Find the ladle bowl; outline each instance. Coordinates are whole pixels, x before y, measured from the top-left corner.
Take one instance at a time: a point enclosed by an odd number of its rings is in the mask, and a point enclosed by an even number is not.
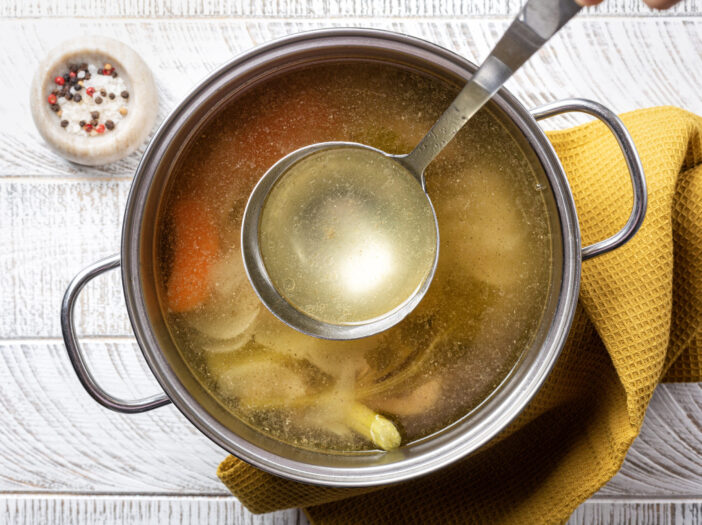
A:
[[[293,328],[309,335],[329,339],[353,339],[371,336],[389,328],[401,321],[417,306],[429,288],[438,261],[439,231],[434,237],[433,262],[421,257],[411,263],[417,265],[409,279],[404,282],[404,294],[399,297],[398,285],[386,290],[371,290],[369,297],[385,293],[388,299],[385,310],[371,315],[355,316],[336,311],[330,315],[330,305],[349,304],[353,290],[339,291],[340,272],[331,267],[318,278],[327,281],[326,273],[333,274],[331,286],[320,286],[312,279],[301,295],[307,300],[298,301],[285,291],[287,283],[294,283],[300,275],[321,270],[322,266],[310,260],[324,259],[338,265],[343,263],[330,249],[337,249],[337,244],[318,237],[318,245],[311,251],[326,252],[310,259],[309,252],[290,245],[287,254],[278,255],[277,260],[288,258],[292,263],[287,265],[284,272],[271,272],[261,244],[262,216],[269,205],[269,195],[289,172],[312,155],[322,155],[339,148],[361,149],[396,163],[396,167],[415,179],[426,200],[426,209],[431,209],[431,218],[427,215],[419,229],[427,228],[431,220],[437,225],[436,215],[426,190],[424,174],[426,168],[460,130],[499,90],[510,77],[582,8],[573,0],[528,0],[520,12],[477,71],[415,148],[407,155],[395,156],[363,144],[351,143],[319,143],[298,149],[277,162],[264,174],[249,198],[242,225],[242,254],[246,271],[253,288],[266,307],[278,318]],[[365,249],[366,238],[348,239],[347,253]],[[421,255],[429,250],[428,237],[424,236],[416,248]],[[398,241],[405,244],[405,252],[412,249],[410,235],[403,235]],[[359,165],[359,173],[349,172],[349,179],[363,178],[366,174]],[[387,281],[397,283],[399,278]]]
[[[439,233],[437,217],[426,189],[423,173],[418,174],[407,169],[403,162],[409,155],[391,155],[373,147],[351,142],[324,142],[301,148],[287,155],[274,164],[259,181],[250,195],[243,217],[241,246],[245,269],[255,291],[265,306],[282,321],[304,333],[326,339],[346,340],[359,338],[383,331],[400,322],[417,306],[428,290],[436,269],[439,253]],[[389,297],[385,304],[392,305],[386,310],[362,319],[341,320],[338,314],[333,322],[328,322],[329,316],[316,315],[303,304],[294,304],[281,283],[276,283],[266,265],[265,247],[261,242],[261,219],[267,199],[275,187],[293,167],[315,155],[338,150],[359,150],[378,156],[379,162],[386,160],[397,168],[394,177],[411,179],[405,184],[416,185],[417,193],[422,195],[424,207],[422,221],[430,220],[430,224],[412,225],[416,228],[432,229],[433,238],[426,234],[421,236],[423,246],[412,243],[407,229],[392,228],[395,221],[383,220],[378,228],[385,239],[399,234],[405,237],[398,242],[407,246],[410,253],[391,255],[417,259],[420,266],[396,286],[384,287],[378,283],[359,297],[356,306],[361,307],[372,295],[383,294]],[[357,288],[360,284],[384,279],[382,261],[370,259],[366,264],[350,261],[358,266],[360,283],[353,283]],[[368,250],[368,234],[362,229],[356,237],[358,246],[349,246],[346,255],[356,250]],[[373,216],[383,215],[387,220],[387,199],[364,199],[373,201]],[[306,253],[289,253],[302,265],[308,263],[313,272],[326,273],[312,263]],[[309,294],[316,298],[316,302],[345,301],[330,294],[320,298],[320,292],[314,290]],[[336,240],[327,238],[317,241],[322,246]],[[313,205],[312,196],[305,203],[306,208]],[[343,280],[343,275],[334,280]],[[386,241],[385,246],[394,244]]]

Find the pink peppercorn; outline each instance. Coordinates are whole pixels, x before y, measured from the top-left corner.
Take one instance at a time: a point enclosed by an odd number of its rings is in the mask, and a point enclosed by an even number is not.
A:
[[[57,103],[57,98],[55,94],[50,94],[48,97],[48,103],[53,105]]]
[[[99,124],[96,129],[97,133],[101,133],[100,134],[104,133],[105,129],[105,125],[103,124]]]
[[[65,84],[65,80],[62,76],[59,76],[55,77],[55,83],[60,86],[62,86]]]
[[[89,96],[93,96],[94,92],[95,94],[95,89],[92,87],[88,87],[86,90],[86,94]]]

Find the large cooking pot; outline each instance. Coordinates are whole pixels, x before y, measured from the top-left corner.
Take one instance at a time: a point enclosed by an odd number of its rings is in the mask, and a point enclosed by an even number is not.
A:
[[[463,58],[436,45],[404,35],[368,29],[330,29],[295,35],[257,48],[229,62],[200,83],[166,119],[150,143],[136,171],[125,211],[120,254],[97,262],[79,273],[68,287],[62,305],[61,318],[63,335],[71,362],[84,387],[95,400],[106,407],[125,414],[151,410],[171,402],[211,440],[238,457],[273,474],[300,481],[335,486],[368,486],[402,481],[434,471],[475,451],[499,433],[525,406],[544,382],[563,346],[572,321],[579,291],[581,261],[619,247],[634,235],[644,218],[646,203],[645,179],[633,142],[618,117],[598,103],[578,99],[562,101],[528,111],[504,88],[489,105],[489,110],[517,138],[546,189],[545,196],[553,234],[553,279],[542,324],[534,341],[502,384],[475,410],[437,434],[389,453],[367,452],[345,454],[310,451],[281,442],[256,431],[227,411],[198,383],[171,340],[158,304],[154,274],[154,242],[157,213],[175,163],[189,142],[213,115],[258,82],[279,74],[314,63],[353,60],[384,62],[428,74],[461,87],[477,67]],[[629,168],[634,189],[633,210],[627,223],[618,234],[593,246],[581,247],[579,227],[574,203],[564,171],[537,120],[570,111],[584,112],[603,120],[617,139]],[[107,270],[121,266],[127,308],[138,344],[165,394],[134,401],[118,399],[101,389],[88,369],[76,338],[73,312],[78,294],[87,282]]]

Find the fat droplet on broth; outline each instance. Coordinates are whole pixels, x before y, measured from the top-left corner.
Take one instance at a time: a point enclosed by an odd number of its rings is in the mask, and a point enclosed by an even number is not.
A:
[[[282,324],[261,306],[238,263],[218,277],[219,290],[236,290],[236,297],[220,297],[216,292],[195,312],[166,315],[171,334],[186,363],[220,403],[246,423],[280,440],[307,448],[346,451],[377,448],[365,435],[352,429],[350,408],[357,402],[390,419],[401,432],[403,444],[427,436],[459,418],[481,403],[508,373],[534,336],[546,298],[550,276],[550,230],[540,187],[525,156],[503,125],[484,112],[477,113],[427,171],[427,186],[439,220],[440,246],[437,273],[425,298],[410,316],[393,329],[368,339],[342,342],[324,341],[300,334]],[[393,153],[409,153],[455,96],[453,89],[427,77],[380,65],[345,64],[313,67],[264,82],[227,108],[208,126],[206,137],[195,143],[177,171],[171,194],[203,199],[212,205],[220,232],[220,253],[214,255],[217,262],[236,261],[243,206],[233,206],[249,194],[262,171],[284,153],[314,142],[340,140],[363,143]],[[163,285],[167,287],[169,253],[175,249],[167,210],[159,223],[159,257],[165,266]],[[291,222],[291,231],[303,236],[308,224],[304,216]],[[282,288],[304,286],[295,275]],[[340,214],[332,221],[335,228],[345,226]],[[330,273],[329,280],[339,279],[339,271]],[[323,263],[333,266],[332,256]]]

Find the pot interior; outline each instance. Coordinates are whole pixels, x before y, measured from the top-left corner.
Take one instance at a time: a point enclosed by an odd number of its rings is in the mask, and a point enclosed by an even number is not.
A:
[[[275,439],[252,428],[220,404],[197,378],[174,344],[158,300],[157,223],[173,180],[171,176],[187,154],[193,141],[214,118],[261,83],[314,65],[359,62],[384,64],[429,76],[458,89],[475,68],[465,60],[430,44],[386,33],[359,31],[341,31],[296,37],[264,47],[230,63],[204,81],[166,121],[153,140],[137,172],[127,208],[123,241],[123,274],[128,307],[137,337],[153,372],[178,408],[205,434],[233,454],[272,473],[307,482],[337,485],[369,485],[398,481],[429,472],[476,450],[493,437],[517,415],[545,379],[562,345],[571,320],[580,270],[575,260],[580,244],[572,201],[561,169],[543,134],[516,100],[503,90],[486,108],[511,136],[531,166],[537,185],[541,186],[548,217],[551,242],[551,277],[544,310],[538,330],[511,370],[489,396],[459,420],[428,437],[388,453],[368,451],[348,454],[310,450]]]

